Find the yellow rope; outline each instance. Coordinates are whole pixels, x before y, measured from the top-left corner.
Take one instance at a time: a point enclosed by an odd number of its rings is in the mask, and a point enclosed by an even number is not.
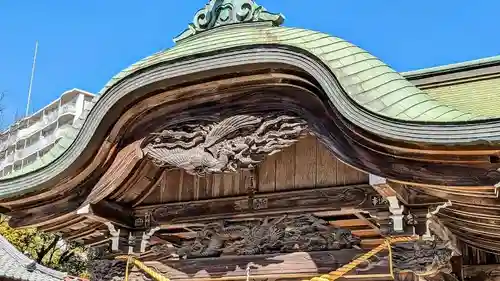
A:
[[[338,279],[361,264],[369,260],[373,256],[387,248],[389,252],[389,260],[390,276],[394,279],[392,252],[391,244],[401,242],[407,242],[412,241],[416,239],[416,237],[395,237],[386,239],[383,244],[382,244],[356,259],[349,263],[344,265],[336,270],[318,277],[314,277],[309,280],[302,280],[305,281],[333,281]],[[154,280],[159,281],[170,281],[170,280],[144,264],[138,260],[130,256],[119,256],[115,259],[127,260],[127,268],[125,274],[125,281],[128,281],[128,265],[130,261],[136,266],[151,276]]]
[[[392,249],[390,242],[387,240],[386,239],[385,243],[387,247],[389,254],[388,252],[389,260],[389,266],[390,274],[392,279],[395,279],[393,268],[393,264]]]
[[[314,277],[309,280],[302,280],[305,281],[333,281],[338,279],[361,264],[365,262],[370,258],[388,247],[389,253],[389,259],[390,273],[392,278],[394,279],[392,260],[392,250],[390,245],[393,243],[402,242],[406,242],[411,241],[415,239],[415,237],[396,237],[394,238],[388,238],[384,243],[373,249],[367,253],[349,263],[328,274],[325,274],[318,277]]]
[[[115,259],[131,261],[133,264],[153,278],[154,280],[159,281],[170,281],[170,279],[160,274],[151,268],[147,266],[135,258],[130,256],[117,256]],[[128,281],[128,267],[127,265],[125,281]],[[127,264],[128,266],[128,261]]]
[[[132,257],[127,257],[126,267],[125,272],[125,281],[128,281],[129,269],[129,265],[131,258]]]

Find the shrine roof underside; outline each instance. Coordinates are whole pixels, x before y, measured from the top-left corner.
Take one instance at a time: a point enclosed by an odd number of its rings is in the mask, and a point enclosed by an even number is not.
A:
[[[113,77],[105,86],[91,104],[87,105],[81,121],[76,123],[74,130],[69,130],[51,151],[24,169],[22,174],[14,173],[0,180],[0,198],[34,190],[34,186],[50,179],[74,163],[91,143],[97,129],[103,127],[102,120],[120,118],[120,112],[111,108],[131,103],[136,97],[135,93],[151,86],[156,91],[169,88],[169,80],[185,79],[189,76],[210,72],[215,74],[227,68],[270,64],[287,65],[289,71],[300,71],[307,75],[311,75],[328,99],[328,104],[354,125],[370,133],[395,141],[445,145],[496,144],[500,138],[498,119],[499,113],[489,108],[500,108],[491,102],[480,102],[481,98],[472,91],[452,96],[453,100],[435,96],[432,91],[421,90],[404,77],[413,78],[428,72],[420,71],[400,74],[366,51],[342,39],[323,33],[304,29],[278,26],[283,22],[282,16],[271,14],[275,17],[261,19],[253,15],[246,20],[202,26],[199,22],[191,25],[173,48],[155,54],[137,62]],[[434,73],[448,72],[451,67],[427,71]],[[469,63],[476,66],[497,61],[491,59],[484,62]]]

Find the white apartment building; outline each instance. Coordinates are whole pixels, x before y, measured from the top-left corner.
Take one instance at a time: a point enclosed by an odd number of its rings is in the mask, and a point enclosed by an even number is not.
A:
[[[0,178],[10,175],[21,170],[26,166],[34,162],[45,155],[59,140],[64,134],[66,130],[72,129],[74,123],[82,114],[86,105],[91,102],[95,95],[85,91],[77,89],[73,89],[63,93],[60,98],[51,103],[30,116],[17,121],[13,124],[5,131],[0,133]]]

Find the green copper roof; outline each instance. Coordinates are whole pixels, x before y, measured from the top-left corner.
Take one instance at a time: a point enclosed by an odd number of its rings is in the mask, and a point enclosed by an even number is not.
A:
[[[411,78],[416,76],[437,74],[468,69],[483,67],[488,66],[494,64],[500,64],[500,55],[496,56],[488,57],[475,60],[468,61],[439,66],[403,72],[401,74],[406,77]]]
[[[407,121],[435,121],[439,122],[464,121],[484,118],[479,114],[475,114],[457,109],[441,102],[415,87],[401,75],[366,51],[344,40],[322,33],[303,29],[279,27],[285,19],[282,15],[269,13],[262,7],[258,5],[252,0],[211,0],[206,6],[195,14],[193,22],[185,31],[173,41],[183,41],[171,49],[154,55],[137,62],[114,77],[101,92],[103,94],[117,82],[131,74],[149,66],[193,55],[216,51],[221,52],[233,48],[257,45],[278,45],[294,47],[309,53],[324,62],[334,74],[347,94],[359,105],[369,111],[387,117]],[[245,25],[245,23],[257,22],[268,23],[267,25]]]
[[[469,81],[459,81],[459,83],[427,88],[424,91],[440,102],[450,105],[460,110],[482,115],[495,116],[500,116],[500,77],[492,77],[494,78],[480,79]]]
[[[441,66],[400,73],[406,78],[411,81],[434,98],[443,104],[449,105],[459,110],[485,116],[500,116],[500,56],[496,56],[486,58]]]
[[[256,45],[280,45],[298,48],[313,55],[325,63],[334,74],[347,94],[359,105],[369,111],[387,117],[407,121],[434,121],[445,122],[464,121],[485,118],[479,115],[461,111],[448,105],[441,103],[426,93],[420,90],[384,63],[366,51],[342,39],[318,32],[296,28],[279,27],[262,25],[241,25],[237,27],[229,26],[216,28],[202,33],[180,43],[171,49],[161,52],[146,58],[134,64],[117,75],[102,89],[101,94],[105,94],[108,89],[119,81],[140,70],[153,65],[192,55],[215,51],[220,52],[233,48]]]
[[[0,235],[0,278],[24,281],[57,281],[64,280],[67,276],[67,274],[36,264],[33,260],[29,259],[8,242],[4,237]]]

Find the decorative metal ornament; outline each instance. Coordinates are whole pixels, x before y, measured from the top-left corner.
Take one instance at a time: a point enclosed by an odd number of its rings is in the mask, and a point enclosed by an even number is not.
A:
[[[197,12],[194,17],[193,22],[188,25],[188,28],[179,35],[174,38],[174,42],[178,42],[201,32],[225,25],[252,22],[268,22],[275,26],[281,25],[284,21],[284,16],[280,14],[269,13],[265,8],[257,4],[252,0],[210,0],[208,4]]]

